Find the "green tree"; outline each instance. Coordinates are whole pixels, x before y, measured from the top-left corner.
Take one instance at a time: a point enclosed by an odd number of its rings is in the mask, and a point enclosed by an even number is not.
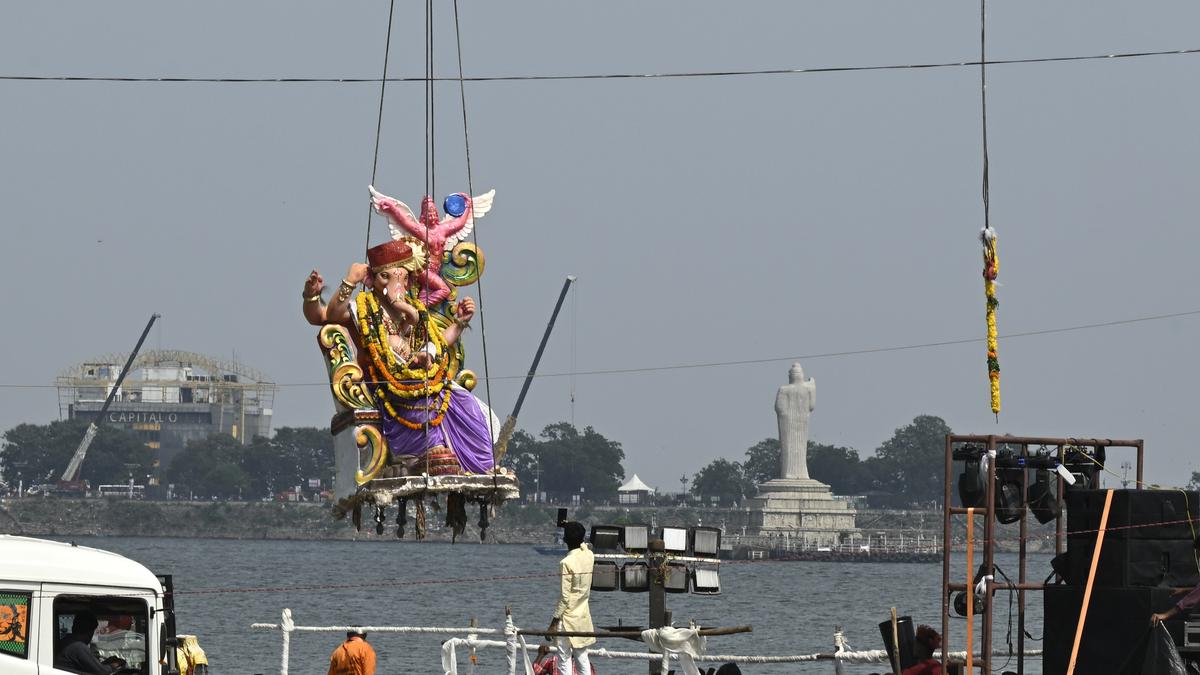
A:
[[[55,421],[45,425],[21,424],[5,431],[0,449],[0,460],[5,466],[10,482],[22,480],[28,485],[37,482],[53,482],[59,479],[84,436],[89,421],[81,419]],[[80,477],[95,486],[102,484],[125,483],[131,474],[140,482],[145,475],[152,472],[153,453],[134,432],[116,427],[101,426],[88,451],[80,470]]]
[[[868,488],[869,482],[866,478],[864,466],[856,450],[844,447],[817,443],[808,441],[807,461],[810,477],[830,485],[834,494],[845,495],[860,494]]]
[[[719,457],[711,462],[694,475],[691,484],[691,492],[706,505],[711,503],[713,496],[723,505],[730,505],[742,500],[747,490],[747,481],[741,464]]]
[[[897,429],[892,438],[884,442],[877,450],[870,470],[872,483],[881,491],[892,495],[892,505],[925,504],[938,501],[943,497],[945,436],[952,431],[942,418],[929,415],[916,416],[911,424]]]
[[[619,443],[608,439],[589,426],[582,431],[566,421],[546,426],[537,439],[522,431],[516,432],[510,442],[504,463],[517,472],[522,485],[529,489],[535,485],[535,474],[540,469],[540,486],[553,500],[566,501],[579,494],[584,501],[614,500],[619,486],[625,475],[623,467],[624,453]]]
[[[746,451],[746,460],[741,464],[745,480],[755,485],[780,477],[781,444],[777,438],[767,438],[757,443]]]
[[[167,471],[168,480],[176,485],[175,491],[178,495],[189,491],[197,496],[225,498],[244,496],[251,486],[251,476],[241,467],[241,458],[246,451],[236,438],[223,434],[213,434],[205,438],[190,442],[184,451],[175,457]]]
[[[1200,490],[1200,471],[1194,471],[1191,476],[1191,479],[1187,486],[1187,490]]]
[[[249,444],[244,446],[230,436],[217,434],[189,443],[185,451],[176,457],[168,471],[168,479],[175,484],[177,493],[191,492],[202,497],[266,497],[299,486],[307,487],[309,479],[318,478],[325,487],[331,486],[335,471],[333,438],[328,429],[280,427],[271,438],[257,437]]]

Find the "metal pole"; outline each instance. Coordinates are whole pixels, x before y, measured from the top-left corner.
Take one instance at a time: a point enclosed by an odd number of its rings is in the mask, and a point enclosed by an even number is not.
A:
[[[664,587],[666,568],[665,542],[659,538],[649,542],[647,554],[649,559],[649,628],[660,628],[666,625],[665,586]],[[649,675],[661,675],[661,661],[656,659],[649,661]]]
[[[1024,644],[1026,591],[1022,588],[1017,591],[1018,601],[1018,646],[1017,675],[1024,675]],[[1018,583],[1023,585],[1026,581],[1026,562],[1028,523],[1028,509],[1022,506],[1019,530],[1019,576]],[[1022,468],[1021,497],[1023,501],[1027,498],[1028,480],[1028,468]],[[1028,445],[1021,445],[1021,457],[1027,459],[1029,455],[1028,450]]]
[[[952,435],[946,434],[945,441],[944,474],[945,474],[943,513],[943,549],[941,631],[943,641],[942,668],[943,672],[947,671],[947,658],[946,654],[949,650],[949,601],[948,588],[950,577],[950,561],[952,552],[951,541],[951,511],[952,451]]]
[[[994,454],[989,462],[986,503],[984,508],[985,526],[984,558],[985,562],[985,576],[993,576],[995,572],[994,567],[995,515],[996,465]],[[984,613],[981,640],[983,675],[992,675],[992,643],[993,595],[990,581],[985,581],[985,606],[988,610]],[[990,456],[997,449],[996,436],[988,436],[987,447]]]
[[[1055,546],[1056,556],[1062,555],[1064,551],[1065,537],[1065,532],[1063,518],[1063,505],[1065,500],[1064,495],[1065,481],[1055,472],[1057,487],[1056,494],[1057,510],[1055,522]],[[1064,448],[1061,444],[1057,446],[1057,456],[1060,464],[1063,462],[1065,454]],[[1056,582],[1061,581],[1061,577],[1056,574]]]

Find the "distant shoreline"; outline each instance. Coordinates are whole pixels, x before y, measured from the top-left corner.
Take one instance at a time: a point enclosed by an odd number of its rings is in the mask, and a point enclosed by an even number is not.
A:
[[[0,533],[50,537],[162,537],[242,540],[353,541],[395,541],[394,509],[388,514],[383,535],[377,535],[371,514],[363,513],[362,531],[356,531],[349,519],[337,520],[332,516],[330,504],[305,502],[152,501],[111,498],[73,499],[27,497],[0,499]],[[584,506],[575,508],[572,516],[584,521],[606,524],[649,523],[690,525],[711,524],[725,528],[728,543],[736,545],[747,512],[736,509],[698,509],[679,507]],[[499,508],[487,532],[487,543],[526,545],[552,544],[555,540],[554,508],[543,505],[507,504]],[[859,511],[858,523],[865,538],[871,536],[881,545],[880,533],[895,543],[897,535],[913,543],[918,533],[927,540],[941,540],[942,511],[895,511]],[[1031,532],[1030,551],[1053,550],[1053,527],[1035,526]],[[443,512],[430,510],[428,541],[451,542],[450,531],[442,526]],[[476,512],[470,510],[467,530],[457,543],[479,542]],[[402,541],[415,541],[411,518]],[[1000,536],[1002,551],[1016,544]],[[956,523],[955,542],[962,540],[961,523]]]

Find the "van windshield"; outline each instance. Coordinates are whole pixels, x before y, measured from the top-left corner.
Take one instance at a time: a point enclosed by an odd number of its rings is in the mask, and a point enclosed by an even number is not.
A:
[[[54,608],[56,632],[54,666],[59,669],[76,673],[110,672],[121,669],[149,675],[147,643],[149,616],[146,599],[109,596],[77,596],[65,595],[55,598]],[[97,665],[105,669],[98,670]]]

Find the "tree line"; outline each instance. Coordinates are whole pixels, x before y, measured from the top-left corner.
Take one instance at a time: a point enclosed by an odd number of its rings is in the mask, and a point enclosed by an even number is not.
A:
[[[862,458],[856,449],[808,441],[807,464],[810,477],[830,485],[835,494],[865,496],[871,506],[895,508],[939,503],[943,496],[945,436],[952,430],[939,416],[922,415],[900,428],[869,457]],[[712,461],[691,477],[690,493],[705,503],[736,504],[757,492],[757,485],[779,476],[781,448],[778,439],[768,438],[748,448],[743,462],[720,458]]]
[[[334,472],[333,438],[328,429],[280,427],[270,438],[256,437],[248,445],[222,433],[189,442],[164,471],[158,466],[155,453],[136,432],[118,427],[105,426],[100,428],[88,451],[78,476],[94,487],[105,484],[124,484],[131,479],[139,485],[156,480],[163,486],[175,484],[174,494],[202,497],[257,499],[270,497],[316,478],[326,487],[331,486]],[[0,460],[9,489],[43,483],[55,483],[65,469],[84,435],[88,421],[76,419],[57,421],[44,425],[22,424],[5,431],[0,446]]]
[[[257,499],[269,497],[317,479],[324,488],[332,485],[335,469],[333,439],[328,429],[280,427],[270,438],[258,437],[245,446],[229,436],[217,434],[190,442],[162,472],[156,464],[155,453],[136,432],[115,427],[102,427],[90,448],[80,476],[95,486],[102,484],[144,483],[151,475],[174,487],[175,494],[202,497]],[[942,418],[923,414],[899,429],[868,457],[861,457],[856,449],[810,441],[806,458],[810,477],[830,485],[836,495],[863,495],[871,506],[889,508],[936,504],[942,499],[944,438],[952,431]],[[626,477],[623,447],[589,426],[581,429],[566,421],[546,426],[536,437],[525,430],[515,432],[503,463],[516,472],[527,497],[540,489],[554,503],[616,502],[617,489]],[[65,420],[42,425],[21,424],[0,435],[0,467],[11,491],[19,484],[53,483],[62,473],[83,436],[87,421]],[[777,438],[767,438],[746,449],[742,462],[719,457],[682,480],[691,496],[704,504],[734,505],[755,494],[758,485],[779,476],[781,447]],[[1200,470],[1192,473],[1189,489],[1200,489]]]

